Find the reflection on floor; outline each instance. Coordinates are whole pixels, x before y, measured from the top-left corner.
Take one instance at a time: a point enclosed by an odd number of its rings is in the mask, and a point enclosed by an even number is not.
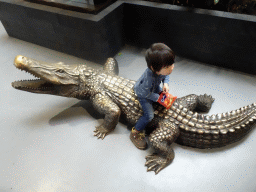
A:
[[[130,131],[124,121],[120,121],[115,130],[102,141],[93,136],[94,127],[100,124],[103,116],[96,112],[88,101],[80,101],[76,99],[45,95],[34,94],[16,90],[11,87],[11,82],[20,79],[30,79],[31,75],[18,70],[13,65],[14,57],[19,54],[40,60],[52,62],[81,63],[101,69],[102,65],[61,53],[10,37],[6,33],[2,25],[0,25],[0,38],[1,82],[0,91],[1,95],[0,162],[0,191],[7,192],[15,191],[30,192],[56,191],[63,192],[70,191],[74,192],[89,191],[175,191],[183,192],[202,191],[254,191],[256,187],[255,179],[256,175],[256,130],[254,129],[246,138],[239,142],[223,148],[211,150],[203,150],[190,148],[174,144],[175,158],[171,164],[156,176],[153,172],[146,173],[145,156],[153,152],[152,148],[142,151],[134,147],[129,138]],[[210,94],[216,99],[209,114],[225,112],[256,102],[255,76],[244,74],[215,67],[178,57],[176,61],[175,68],[171,75],[170,92],[179,97],[192,93],[199,94]],[[146,63],[144,57],[145,50],[127,45],[115,57],[119,64],[121,77],[137,80],[146,68]]]

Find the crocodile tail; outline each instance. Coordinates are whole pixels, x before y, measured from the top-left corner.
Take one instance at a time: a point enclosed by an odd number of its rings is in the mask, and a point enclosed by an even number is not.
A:
[[[119,69],[118,64],[116,60],[117,59],[112,58],[108,58],[106,62],[107,63],[105,63],[103,68],[105,72],[111,75],[118,75],[119,73]]]
[[[177,141],[176,142],[180,144],[192,147],[199,148],[211,148],[222,147],[242,139],[256,124],[256,103],[246,106],[239,108],[241,109],[231,111],[226,113],[219,114],[215,114],[210,116],[206,115],[203,115],[189,111],[187,116],[184,117],[175,115],[175,114],[171,116],[177,116],[177,119],[180,121],[179,125],[181,133]],[[184,109],[180,106],[174,106],[176,112],[186,111],[186,109]],[[189,119],[186,118],[189,116]]]

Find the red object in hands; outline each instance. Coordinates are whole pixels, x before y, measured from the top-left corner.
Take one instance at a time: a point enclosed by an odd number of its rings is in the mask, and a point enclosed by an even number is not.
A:
[[[156,101],[165,107],[167,109],[169,109],[177,98],[177,96],[173,96],[173,95],[166,92],[161,92],[159,99]]]

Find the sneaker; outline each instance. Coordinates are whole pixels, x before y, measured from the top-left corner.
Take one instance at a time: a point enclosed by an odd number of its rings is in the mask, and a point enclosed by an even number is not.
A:
[[[137,148],[142,150],[146,149],[147,145],[147,143],[145,139],[145,134],[143,132],[137,131],[133,126],[130,136],[130,138],[133,143]]]

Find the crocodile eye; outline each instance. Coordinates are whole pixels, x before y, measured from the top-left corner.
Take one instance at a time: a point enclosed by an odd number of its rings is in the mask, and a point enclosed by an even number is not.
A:
[[[64,73],[64,70],[63,69],[59,69],[55,72],[62,73]]]

